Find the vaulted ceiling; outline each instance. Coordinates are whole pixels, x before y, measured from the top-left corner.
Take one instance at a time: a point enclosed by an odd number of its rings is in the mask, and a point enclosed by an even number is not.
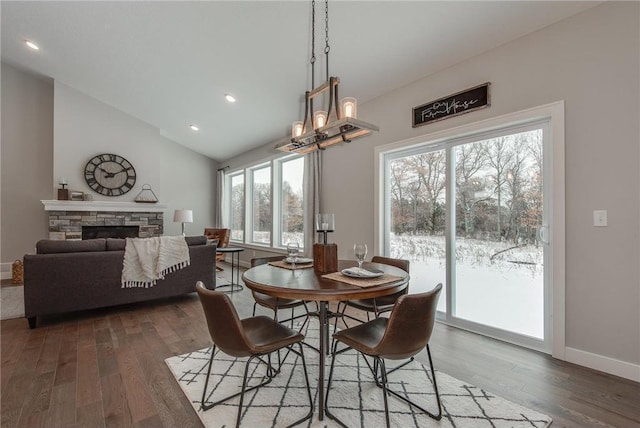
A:
[[[193,150],[220,161],[267,143],[274,142],[289,135],[291,121],[302,119],[304,93],[311,85],[309,61],[311,3],[306,1],[213,1],[207,2],[165,1],[63,2],[1,1],[2,61],[56,80],[159,128],[164,136]],[[411,82],[594,6],[600,2],[564,1],[452,1],[330,1],[329,9],[330,74],[339,76],[341,96],[353,96],[363,103]],[[316,86],[324,78],[324,1],[316,4],[317,47]],[[31,40],[41,47],[37,52],[25,46],[25,40]],[[229,104],[223,96],[231,93],[238,101]],[[188,128],[192,123],[201,128],[197,132]]]

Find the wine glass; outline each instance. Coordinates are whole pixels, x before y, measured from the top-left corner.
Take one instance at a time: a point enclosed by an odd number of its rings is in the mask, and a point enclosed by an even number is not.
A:
[[[355,244],[354,247],[354,253],[357,260],[358,264],[359,273],[361,273],[362,267],[362,265],[367,254],[367,245],[365,244]]]
[[[295,265],[299,251],[299,245],[297,241],[292,241],[287,244],[287,249],[288,259],[291,263],[292,264],[292,268],[295,269]]]

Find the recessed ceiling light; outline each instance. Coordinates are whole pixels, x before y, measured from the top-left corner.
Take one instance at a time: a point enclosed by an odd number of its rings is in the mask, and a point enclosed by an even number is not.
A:
[[[199,127],[193,124],[189,126],[193,131],[199,131]]]
[[[26,40],[25,43],[28,47],[34,50],[39,50],[39,48],[36,44],[29,40]]]
[[[225,98],[228,102],[232,103],[236,102],[235,96],[234,98],[233,96],[229,94],[225,94]]]

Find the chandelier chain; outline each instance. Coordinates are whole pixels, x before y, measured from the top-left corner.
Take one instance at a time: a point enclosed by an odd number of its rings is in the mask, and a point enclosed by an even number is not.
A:
[[[310,61],[311,67],[311,88],[315,87],[315,63],[316,59],[315,54],[315,0],[312,0],[312,20],[311,55]]]
[[[328,16],[328,0],[325,0],[325,50],[324,50],[326,57],[326,76],[327,82],[329,79],[329,54],[330,50],[329,39]]]

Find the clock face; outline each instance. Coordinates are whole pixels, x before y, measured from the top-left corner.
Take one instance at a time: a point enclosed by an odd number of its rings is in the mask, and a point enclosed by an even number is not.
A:
[[[94,157],[86,164],[84,174],[87,183],[91,189],[100,194],[108,196],[119,196],[128,192],[134,187],[136,179],[136,173],[131,163],[121,156],[113,154],[101,154]]]

